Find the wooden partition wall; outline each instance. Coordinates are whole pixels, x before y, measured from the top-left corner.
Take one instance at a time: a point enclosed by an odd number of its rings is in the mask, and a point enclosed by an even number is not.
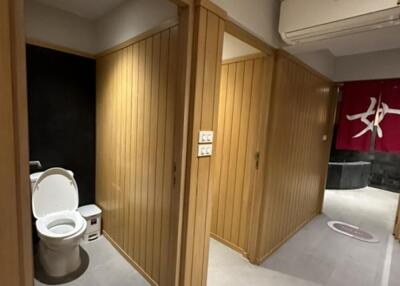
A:
[[[212,206],[212,220],[211,231],[213,237],[246,255],[248,251],[248,241],[252,192],[254,185],[254,177],[257,166],[257,150],[258,129],[260,118],[264,118],[260,114],[261,99],[264,94],[265,65],[271,65],[273,58],[260,54],[248,56],[230,60],[223,63],[222,67],[219,100],[217,136],[218,140],[215,151],[216,157]]]
[[[400,200],[399,200],[397,212],[396,216],[394,229],[393,233],[396,239],[400,240]]]
[[[31,217],[31,193],[29,181],[29,163],[27,105],[25,48],[24,17],[23,0],[6,0],[0,2],[0,157],[1,161],[0,168],[0,178],[2,185],[0,192],[0,223],[3,229],[0,235],[0,285],[21,286],[33,286],[32,222]]]
[[[276,59],[273,86],[270,119],[267,144],[264,192],[261,205],[260,230],[258,240],[258,255],[256,263],[260,263],[287,240],[292,235],[321,211],[327,167],[333,128],[333,120],[335,108],[335,95],[332,91],[332,84],[326,79],[283,52],[278,52]]]
[[[208,258],[211,217],[211,192],[213,184],[213,173],[215,156],[197,158],[199,130],[216,130],[217,123],[219,84],[221,64],[224,27],[224,16],[210,1],[201,1],[196,7],[194,23],[194,39],[190,98],[188,149],[185,189],[185,197],[183,215],[183,225],[180,285],[194,286],[207,285]]]
[[[14,120],[13,85],[13,80],[12,76],[13,68],[13,64],[11,60],[12,51],[11,46],[11,21],[9,13],[10,5],[9,1],[2,1],[0,4],[0,103],[0,157],[2,161],[0,165],[0,178],[2,182],[2,186],[0,194],[0,201],[1,217],[0,222],[4,228],[0,237],[0,262],[2,266],[0,272],[0,285],[22,285],[20,268],[22,263],[19,251],[19,241],[18,218],[17,195],[19,191],[16,184],[17,176],[15,137],[16,128]]]
[[[173,151],[176,88],[178,31],[178,26],[174,25],[162,31],[135,42],[128,46],[100,57],[97,61],[97,107],[96,188],[96,201],[103,210],[104,230],[105,234],[119,250],[145,277],[153,285],[173,285],[175,258],[172,253],[177,235],[171,231],[178,229],[173,224],[177,223],[175,203],[173,199],[174,193],[174,172]]]

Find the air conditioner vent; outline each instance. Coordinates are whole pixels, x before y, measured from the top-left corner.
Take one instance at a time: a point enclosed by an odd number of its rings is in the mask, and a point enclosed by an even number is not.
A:
[[[359,0],[306,0],[302,1],[294,0],[284,0],[281,5],[281,14],[280,18],[279,31],[284,41],[293,45],[300,43],[316,41],[346,35],[398,25],[400,25],[400,0],[364,0],[361,6]]]

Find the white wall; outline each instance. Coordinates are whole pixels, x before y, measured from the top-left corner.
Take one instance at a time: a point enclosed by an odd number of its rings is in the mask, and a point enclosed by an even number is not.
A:
[[[400,78],[400,49],[394,49],[346,56],[336,57],[327,50],[323,50],[319,51],[301,54],[293,55],[332,80],[338,82],[362,80],[384,79],[393,78]]]
[[[98,51],[102,51],[125,41],[150,29],[169,19],[178,17],[176,5],[171,2],[163,0],[133,0],[127,1],[98,20],[96,24],[96,30],[97,40],[96,45]]]
[[[148,30],[169,19],[178,17],[175,5],[165,0],[127,0],[97,20],[91,20],[40,3],[34,0],[26,0],[26,33],[27,37],[38,39],[54,44],[90,53],[95,53],[103,51]],[[275,47],[281,47],[282,42],[278,33],[279,8],[280,4],[279,0],[212,0],[227,11],[230,16],[269,44]],[[329,69],[330,57],[324,57],[322,53],[316,51],[315,55],[311,54],[300,55],[299,58],[330,78],[332,73]],[[225,42],[223,59],[227,59],[257,52],[258,51],[240,42],[236,42],[229,36]]]
[[[339,57],[336,60],[335,81],[341,82],[344,81],[365,80],[374,79],[400,78],[400,49],[396,49],[392,50],[389,50],[355,55]]]
[[[265,42],[274,47],[280,47],[282,42],[278,33],[279,14],[280,2],[279,0],[211,0],[216,4],[227,11],[228,15],[245,27],[250,30],[256,35],[265,41]]]
[[[296,54],[295,57],[296,57],[314,69],[330,79],[333,80],[335,76],[335,65],[336,57],[328,50],[319,50],[321,51],[309,52],[310,53]]]
[[[239,57],[253,54],[260,53],[261,52],[257,49],[238,39],[227,33],[224,33],[223,52],[223,60],[225,60]]]
[[[227,11],[228,15],[270,45],[276,48],[281,48],[285,45],[281,39],[278,30],[279,22],[280,0],[210,0],[222,8]],[[316,51],[311,53],[299,54],[295,54],[299,59],[312,67],[332,80],[334,76],[335,65],[334,62],[335,58],[329,51]]]
[[[126,1],[97,20],[90,20],[62,10],[48,6],[33,0],[26,0],[25,9],[25,15],[26,37],[40,40],[64,47],[90,53],[97,53],[114,46],[146,31],[158,25],[171,18],[177,18],[177,9],[175,5],[168,1],[164,0],[132,0]]]
[[[25,23],[26,35],[27,37],[48,42],[57,45],[85,52],[91,53],[96,50],[95,37],[95,27],[93,22],[70,13],[54,8],[42,4],[32,0],[25,0]]]
[[[91,53],[102,51],[143,32],[169,19],[177,17],[177,10],[175,5],[164,0],[128,0],[95,22],[61,10],[44,5],[32,0],[25,0],[26,36],[65,47]],[[294,55],[329,78],[338,81],[344,81],[400,77],[400,49],[397,49],[349,56],[335,57],[327,51],[323,50]],[[279,10],[280,0],[211,0],[228,12],[230,16],[269,44],[277,48],[282,47],[283,44],[278,33]],[[224,53],[224,58],[230,58],[234,55],[239,56],[241,48],[236,47],[230,49],[228,45]]]

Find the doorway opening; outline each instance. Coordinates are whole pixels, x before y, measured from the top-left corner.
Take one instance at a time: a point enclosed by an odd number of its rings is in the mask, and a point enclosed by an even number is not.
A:
[[[179,183],[175,183],[181,162],[179,155],[183,142],[181,127],[185,111],[179,89],[182,61],[177,55],[186,53],[180,27],[179,23],[184,5],[179,7],[171,1],[163,0],[80,1],[70,2],[38,0],[25,0],[25,12],[29,129],[29,138],[32,192],[32,238],[34,249],[35,285],[133,285],[173,285],[178,275],[176,262],[178,254],[179,220]]]

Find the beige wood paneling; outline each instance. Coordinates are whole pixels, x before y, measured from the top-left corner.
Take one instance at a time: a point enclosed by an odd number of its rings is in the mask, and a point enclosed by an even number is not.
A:
[[[0,238],[0,285],[33,285],[32,260],[31,221],[30,201],[31,195],[29,186],[28,148],[26,78],[25,65],[25,45],[23,23],[23,1],[18,0],[14,1],[0,1],[0,161],[0,179],[2,183],[0,194],[0,222],[3,228]]]
[[[229,246],[244,253],[248,252],[249,223],[252,193],[254,185],[254,176],[256,169],[257,140],[260,115],[261,97],[265,95],[263,91],[263,84],[265,57],[260,55],[232,60],[222,66],[219,110],[218,111],[218,120],[216,154],[216,171],[214,182],[212,208],[212,226],[211,230],[213,237],[225,243]]]
[[[178,223],[172,218],[173,175],[173,167],[175,108],[177,63],[178,25],[169,28],[97,59],[97,108],[96,189],[96,200],[104,212],[104,230],[107,236],[134,266],[140,270],[153,285],[168,285],[175,274],[169,265],[171,239],[178,235],[170,232],[175,229],[171,224]]]
[[[397,212],[395,222],[394,231],[393,233],[396,239],[400,240],[400,200],[399,200]]]
[[[201,3],[195,10],[192,79],[189,119],[189,132],[187,169],[183,218],[183,228],[180,285],[207,285],[208,258],[211,217],[211,205],[215,156],[199,158],[197,157],[198,135],[200,130],[216,130],[217,125],[218,101],[224,27],[224,22],[222,17],[204,8]]]
[[[11,49],[11,45],[9,5],[8,1],[0,1],[0,103],[0,158],[2,163],[0,165],[0,178],[2,182],[2,186],[0,194],[0,204],[1,214],[0,222],[4,230],[0,236],[0,261],[2,266],[0,272],[0,285],[20,285],[19,268],[18,233],[17,199],[15,154],[14,139],[13,107],[12,98],[12,82]]]
[[[297,62],[283,52],[278,52],[273,85],[270,122],[268,134],[264,191],[262,200],[260,229],[258,241],[258,256],[256,262],[260,263],[300,228],[320,212],[320,202],[324,192],[325,178],[332,134],[334,102],[332,98],[331,83]],[[327,140],[323,141],[323,135],[328,135]]]

